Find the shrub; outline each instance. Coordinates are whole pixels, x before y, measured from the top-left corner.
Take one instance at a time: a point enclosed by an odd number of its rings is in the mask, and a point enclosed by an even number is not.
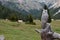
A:
[[[31,23],[33,23],[33,18],[31,14],[29,14],[28,17],[28,21]]]
[[[26,25],[27,24],[31,24],[36,25],[34,21],[33,23],[33,17],[30,13],[27,17]]]
[[[10,14],[8,17],[9,20],[13,21],[17,21],[18,19],[17,15],[15,14]]]

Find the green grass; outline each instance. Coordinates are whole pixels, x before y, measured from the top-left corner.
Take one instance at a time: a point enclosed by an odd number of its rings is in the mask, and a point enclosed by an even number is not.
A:
[[[0,35],[4,35],[5,36],[5,40],[41,40],[40,35],[41,34],[39,34],[34,30],[37,29],[41,28],[41,24],[39,20],[38,20],[33,21],[37,24],[35,25],[25,24],[24,22],[22,23],[13,22],[4,20],[0,20]],[[60,33],[60,22],[58,21],[53,21],[51,24],[53,30],[59,33]]]

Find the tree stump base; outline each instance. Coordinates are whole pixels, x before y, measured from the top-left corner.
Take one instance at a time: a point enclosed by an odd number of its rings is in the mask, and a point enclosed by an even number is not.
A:
[[[41,39],[44,40],[56,40],[56,39],[60,40],[60,34],[55,32],[54,33],[52,32],[48,32],[37,29],[35,31],[41,34]]]

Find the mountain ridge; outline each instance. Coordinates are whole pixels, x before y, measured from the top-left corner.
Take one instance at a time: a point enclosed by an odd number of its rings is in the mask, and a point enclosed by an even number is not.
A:
[[[40,2],[39,0],[37,1],[38,0],[33,1],[35,0],[27,0],[29,1],[25,0],[26,1],[22,0],[24,1],[21,3],[18,2],[20,1],[14,0],[10,1],[12,0],[0,0],[2,3],[2,5],[13,10],[20,12],[24,15],[31,14],[35,16],[36,17],[40,17],[42,12],[42,7],[44,6],[45,2]],[[52,6],[55,2],[54,2],[50,1],[49,4],[47,1],[48,5],[47,3],[48,7]],[[17,2],[16,3],[16,1],[17,1]],[[52,3],[51,4],[51,2],[52,2]]]

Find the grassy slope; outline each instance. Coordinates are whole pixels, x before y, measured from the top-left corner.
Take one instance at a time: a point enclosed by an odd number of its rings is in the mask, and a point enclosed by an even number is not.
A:
[[[22,23],[12,22],[8,21],[0,20],[0,34],[3,34],[5,36],[5,40],[41,40],[40,37],[40,35],[36,32],[35,31],[36,28],[41,28],[40,23],[41,22],[37,20],[35,21],[37,25],[33,25]],[[59,33],[60,31],[60,22],[58,21],[54,21],[51,23],[53,27],[52,28],[53,30]]]

